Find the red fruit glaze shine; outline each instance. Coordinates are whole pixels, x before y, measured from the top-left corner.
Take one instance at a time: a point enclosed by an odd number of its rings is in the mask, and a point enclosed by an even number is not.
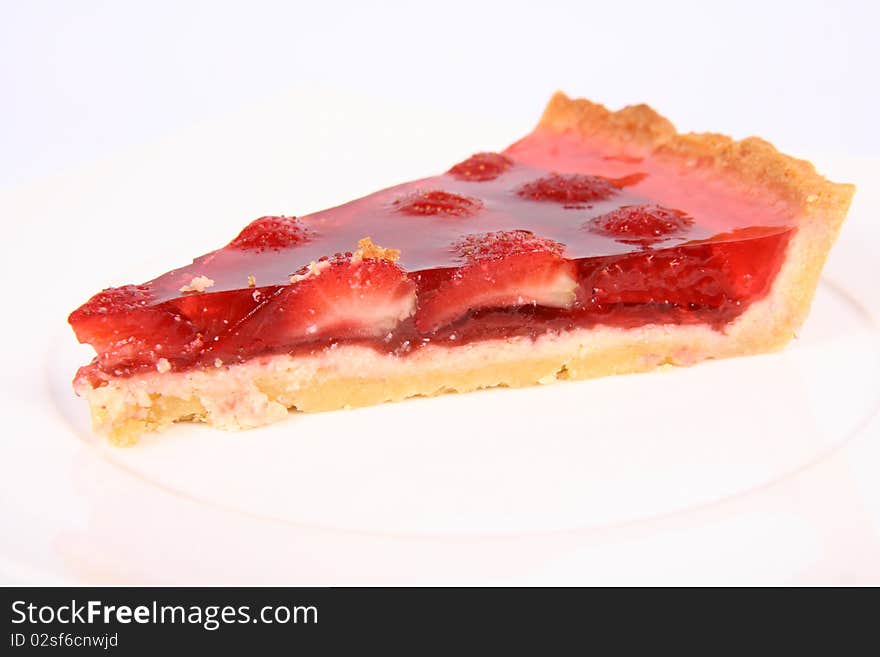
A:
[[[536,132],[501,154],[479,153],[435,177],[402,184],[334,208],[303,217],[261,217],[247,226],[229,245],[144,284],[99,292],[68,318],[80,341],[94,345],[98,357],[78,374],[97,385],[111,377],[165,368],[164,358],[176,371],[240,362],[267,353],[311,353],[337,343],[356,343],[403,356],[428,344],[457,345],[480,339],[526,336],[598,325],[632,327],[649,323],[706,324],[720,331],[769,290],[794,230],[793,212],[782,200],[741,194],[723,181],[699,170],[684,172],[664,162],[628,157],[611,158],[572,136]],[[201,277],[212,282],[201,292],[180,292]],[[367,237],[385,249],[358,251],[358,243]]]

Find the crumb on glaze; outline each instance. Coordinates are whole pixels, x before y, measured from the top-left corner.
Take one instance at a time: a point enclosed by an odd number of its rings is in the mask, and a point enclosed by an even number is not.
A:
[[[194,292],[198,293],[202,293],[207,289],[213,286],[215,281],[203,275],[200,275],[192,278],[189,284],[183,286],[178,290],[182,293]]]
[[[367,236],[357,242],[358,249],[351,260],[356,261],[362,259],[376,259],[385,260],[389,262],[396,262],[400,256],[400,249],[388,248],[377,245],[372,242],[371,237]]]

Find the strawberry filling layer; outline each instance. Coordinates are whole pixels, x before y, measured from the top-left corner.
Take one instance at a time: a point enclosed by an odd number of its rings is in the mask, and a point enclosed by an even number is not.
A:
[[[777,199],[738,192],[731,185],[695,170],[683,172],[665,163],[628,156],[612,157],[566,136],[535,133],[502,153],[475,154],[443,175],[390,188],[339,207],[303,217],[263,217],[251,223],[227,246],[144,284],[104,290],[72,313],[69,320],[81,342],[92,344],[98,356],[77,375],[97,385],[111,377],[239,363],[262,354],[308,352],[353,342],[403,356],[428,344],[457,345],[480,339],[527,336],[599,325],[634,327],[649,324],[707,324],[720,331],[756,300],[766,295],[781,265],[795,224],[790,208]]]

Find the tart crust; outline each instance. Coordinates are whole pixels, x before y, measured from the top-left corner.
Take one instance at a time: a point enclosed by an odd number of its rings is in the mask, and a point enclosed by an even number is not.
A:
[[[687,172],[704,171],[749,191],[759,188],[793,207],[798,223],[782,265],[766,297],[755,302],[721,332],[704,325],[650,325],[633,329],[601,327],[546,334],[536,338],[492,339],[454,347],[429,345],[405,357],[381,353],[363,346],[343,345],[312,355],[279,355],[259,357],[245,363],[191,371],[141,374],[126,378],[111,378],[95,389],[85,380],[75,381],[75,391],[89,401],[94,428],[118,445],[133,444],[142,434],[181,420],[198,420],[223,429],[245,429],[280,420],[289,410],[322,411],[498,386],[518,387],[562,380],[647,371],[662,365],[690,365],[702,360],[780,350],[794,335],[808,313],[822,267],[846,215],[855,187],[825,180],[810,163],[782,154],[766,141],[753,137],[738,141],[717,133],[679,134],[671,123],[646,105],[629,106],[615,112],[595,103],[557,93],[550,101],[536,130],[573,135],[593,145],[632,156],[656,158]]]

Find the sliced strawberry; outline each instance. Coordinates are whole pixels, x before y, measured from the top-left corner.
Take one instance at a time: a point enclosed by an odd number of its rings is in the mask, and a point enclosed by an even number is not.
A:
[[[271,291],[259,290],[249,288],[215,293],[187,294],[168,303],[189,321],[204,338],[208,342],[230,330],[252,312],[264,303]]]
[[[427,191],[416,191],[394,201],[393,205],[400,212],[415,216],[441,216],[462,217],[471,216],[477,213],[483,205],[478,199],[439,190],[429,190]]]
[[[589,259],[582,264],[582,279],[584,287],[592,302],[599,304],[670,304],[684,306],[691,304],[698,306],[718,306],[729,292],[727,277],[719,270],[714,250],[707,245],[694,247]]]
[[[149,287],[145,285],[127,285],[122,287],[112,288],[107,288],[96,294],[84,304],[71,313],[69,319],[71,323],[78,322],[95,317],[115,315],[141,309],[149,305],[155,299]]]
[[[181,319],[179,315],[157,308],[154,312],[134,313],[126,317],[126,321],[115,325],[111,332],[94,337],[90,342],[96,350],[99,362],[106,370],[115,369],[136,369],[140,366],[156,364],[162,358],[174,362],[187,363],[197,356],[204,344],[202,339],[185,320]]]
[[[581,204],[606,200],[620,191],[619,186],[610,180],[599,176],[576,174],[559,174],[555,173],[524,184],[517,189],[517,193],[520,197],[536,201],[553,202],[565,205],[577,206]]]
[[[733,297],[740,299],[744,299],[766,293],[778,270],[788,244],[787,234],[759,228],[747,228],[720,235],[714,239],[730,239],[730,241],[718,241],[712,244],[719,267],[726,276],[730,284]],[[760,235],[749,240],[745,237]],[[774,267],[767,263],[778,263]]]
[[[331,260],[314,275],[293,284],[279,302],[277,307],[284,334],[289,337],[322,336],[331,335],[336,338],[381,336],[395,328],[399,322],[411,315],[415,308],[415,285],[400,267],[386,260],[369,259],[357,262],[348,258]]]
[[[586,223],[586,227],[591,231],[612,237],[623,243],[640,244],[648,245],[654,242],[677,235],[683,235],[695,222],[690,216],[680,210],[668,208],[655,204],[641,204],[624,206],[590,220]]]
[[[452,167],[448,173],[461,180],[479,182],[494,180],[513,166],[513,161],[505,155],[491,152],[484,152],[476,154]]]
[[[152,295],[146,286],[126,286],[104,290],[71,314],[69,320],[80,342],[91,344],[96,350],[99,364],[108,371],[128,369],[140,365],[155,363],[161,358],[185,360],[193,356],[200,346],[201,342],[196,330],[188,320],[176,313],[165,304],[151,305]]]
[[[528,231],[516,230],[468,236],[454,247],[466,263],[451,276],[432,289],[423,289],[420,294],[420,306],[415,318],[416,327],[423,332],[430,332],[461,317],[474,309],[536,305],[569,309],[575,302],[577,285],[574,265],[562,257],[563,245],[534,235]]]
[[[660,304],[688,308],[718,308],[731,303],[736,303],[765,292],[778,269],[760,266],[760,263],[779,262],[788,242],[786,235],[771,234],[764,237],[743,241],[698,243],[674,248],[598,258],[587,259],[581,263],[581,279],[587,295],[593,304]]]
[[[257,219],[244,228],[241,232],[227,247],[233,249],[262,251],[268,249],[278,250],[298,245],[308,241],[311,237],[310,231],[298,220],[294,217],[280,216],[265,216]]]
[[[221,340],[219,347],[228,352],[243,354],[259,351],[261,345],[291,345],[304,340],[331,337],[336,339],[384,336],[413,313],[416,304],[415,285],[400,267],[386,260],[360,259],[338,254],[332,258],[315,264],[306,273],[294,277],[294,282],[271,293],[264,307],[253,313]]]

